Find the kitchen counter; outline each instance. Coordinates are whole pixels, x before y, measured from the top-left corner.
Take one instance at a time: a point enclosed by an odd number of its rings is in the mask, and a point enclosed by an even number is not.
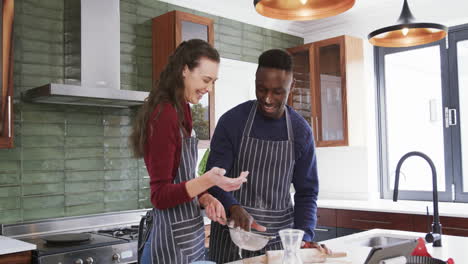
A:
[[[318,199],[317,203],[319,208],[340,209],[355,210],[370,211],[383,212],[426,215],[426,207],[427,205],[432,215],[433,206],[431,201],[407,201],[399,200],[397,203],[387,199],[363,200],[326,200]],[[468,203],[459,203],[439,202],[439,212],[440,216],[468,218]]]
[[[378,229],[371,230],[346,236],[325,241],[321,241],[335,252],[347,252],[347,257],[331,259],[328,259],[326,263],[333,264],[335,263],[362,264],[365,260],[371,249],[370,247],[362,246],[355,242],[368,237],[378,236],[380,235],[393,236],[403,238],[412,238],[425,237],[424,233]],[[432,247],[432,244],[426,244],[428,252],[434,257],[445,261],[449,258],[452,258],[456,264],[460,264],[465,263],[468,258],[468,252],[467,248],[468,244],[468,238],[462,237],[443,235],[442,238],[442,247],[436,248]],[[245,259],[247,264],[261,263],[265,264],[264,258],[257,257],[258,261],[252,260],[255,258]],[[240,261],[232,262],[229,264],[242,264],[241,260]]]
[[[3,236],[0,236],[0,255],[9,254],[25,251],[35,250],[37,245],[28,243],[18,240]]]
[[[348,257],[339,259],[349,261],[352,263],[363,263],[371,248],[357,245],[352,245],[354,241],[367,237],[383,235],[412,238],[424,237],[427,234],[423,233],[381,229],[375,229],[371,230],[321,242],[325,244],[335,251],[347,251]],[[431,243],[427,243],[426,247],[429,253],[434,257],[445,261],[449,258],[454,259],[455,263],[458,264],[465,263],[468,258],[468,251],[466,250],[468,245],[468,238],[455,236],[442,235],[442,247],[433,247]]]

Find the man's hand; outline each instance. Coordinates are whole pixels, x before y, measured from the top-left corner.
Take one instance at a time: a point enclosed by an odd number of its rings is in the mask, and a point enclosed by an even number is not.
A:
[[[226,225],[226,216],[224,207],[219,200],[218,200],[211,195],[207,193],[205,193],[201,198],[200,196],[199,202],[205,209],[206,216],[213,221],[217,222],[223,225]]]
[[[247,231],[250,231],[252,227],[258,231],[262,232],[266,231],[266,227],[263,226],[257,223],[256,222],[253,218],[242,206],[238,205],[234,205],[229,208],[230,214],[230,220],[234,222],[234,227],[239,227]]]
[[[321,253],[328,255],[332,254],[332,251],[324,244],[319,244],[315,242],[309,242],[303,241],[301,245],[301,248],[315,248],[319,250],[320,250]]]

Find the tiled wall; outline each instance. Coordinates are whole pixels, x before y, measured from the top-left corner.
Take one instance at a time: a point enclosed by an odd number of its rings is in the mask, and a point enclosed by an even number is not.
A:
[[[143,208],[151,206],[148,199],[148,177],[143,161],[132,159],[128,144],[132,110],[117,110],[106,108],[24,103],[20,98],[20,91],[51,82],[63,82],[67,75],[64,69],[66,48],[64,18],[65,0],[15,0],[15,7],[15,110],[15,149],[0,149],[0,223],[11,223],[39,219]],[[151,84],[151,18],[175,9],[213,18],[215,25],[215,44],[223,57],[246,61],[255,62],[262,51],[271,48],[285,48],[303,44],[303,39],[239,22],[194,11],[154,0],[121,0],[121,89],[148,90]]]

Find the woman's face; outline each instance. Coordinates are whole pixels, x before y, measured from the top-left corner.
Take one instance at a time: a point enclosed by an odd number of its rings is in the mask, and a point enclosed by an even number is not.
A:
[[[201,58],[198,66],[191,71],[186,65],[182,73],[184,78],[185,96],[186,101],[192,104],[197,104],[207,92],[211,92],[214,88],[214,84],[218,77],[218,73],[219,63],[206,58]]]

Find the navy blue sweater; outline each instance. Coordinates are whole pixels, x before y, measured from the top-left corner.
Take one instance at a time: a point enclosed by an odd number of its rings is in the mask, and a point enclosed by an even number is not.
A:
[[[304,241],[312,241],[314,234],[314,230],[316,223],[316,214],[317,206],[316,202],[318,194],[318,185],[317,166],[315,148],[312,131],[308,123],[298,113],[288,106],[294,135],[295,167],[292,182],[296,192],[294,196],[294,220],[295,228],[305,230]],[[254,101],[248,101],[235,107],[224,114],[219,120],[214,133],[210,146],[210,154],[207,163],[206,169],[208,170],[214,167],[218,167],[226,169],[227,173],[232,169],[238,154],[243,131],[246,124],[249,113]],[[264,116],[261,112],[257,110],[250,136],[258,139],[276,141],[287,140],[287,129],[285,115],[278,119],[272,119]],[[213,196],[220,200],[227,210],[232,206],[239,203],[231,194],[224,191],[218,187],[213,187],[209,191]]]

